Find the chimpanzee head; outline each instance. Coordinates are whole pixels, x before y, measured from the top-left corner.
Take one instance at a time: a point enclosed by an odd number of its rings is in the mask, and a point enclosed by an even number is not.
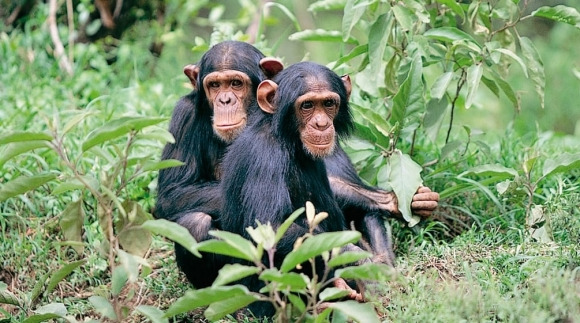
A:
[[[321,65],[309,62],[303,62],[292,65],[278,74],[272,81],[268,80],[264,81],[259,85],[257,95],[258,104],[262,110],[273,114],[273,127],[275,136],[299,143],[302,150],[314,158],[321,158],[332,154],[336,144],[336,138],[348,135],[353,128],[353,124],[348,104],[351,88],[350,78],[346,76],[340,77],[329,69]]]
[[[184,72],[188,77],[193,85],[199,92],[197,107],[198,113],[209,113],[212,119],[212,126],[215,134],[227,143],[233,141],[246,126],[248,117],[251,112],[247,110],[255,100],[255,95],[257,87],[261,81],[274,76],[284,68],[279,60],[264,57],[262,53],[252,45],[243,42],[233,41],[225,41],[215,45],[203,55],[198,65],[188,65],[184,68]]]

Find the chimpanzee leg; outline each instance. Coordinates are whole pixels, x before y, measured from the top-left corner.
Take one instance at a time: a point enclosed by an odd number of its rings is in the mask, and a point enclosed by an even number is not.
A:
[[[372,262],[386,264],[394,267],[395,261],[395,256],[393,251],[392,238],[389,226],[380,212],[370,212],[365,214],[365,216],[355,221],[355,229],[362,233],[362,237],[361,242],[362,248],[370,251],[373,255]]]

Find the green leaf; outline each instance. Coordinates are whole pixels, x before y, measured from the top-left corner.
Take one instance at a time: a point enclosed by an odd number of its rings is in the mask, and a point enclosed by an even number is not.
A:
[[[347,0],[344,9],[341,31],[342,29],[342,40],[346,42],[347,40],[351,38],[350,34],[355,25],[359,22],[362,16],[366,10],[366,6],[359,6],[355,7],[356,0]]]
[[[288,272],[293,269],[298,265],[325,252],[337,247],[341,247],[349,243],[354,243],[360,239],[360,232],[354,231],[344,231],[340,232],[327,232],[318,234],[305,240],[299,247],[288,254],[283,261],[280,270],[283,272]]]
[[[398,123],[399,125],[396,137],[398,137],[399,130],[406,126],[406,120],[418,113],[423,112],[425,108],[425,104],[423,96],[424,85],[422,81],[422,66],[421,57],[417,52],[413,58],[407,77],[400,87],[398,93],[394,96],[392,114],[390,122],[394,124]]]
[[[380,282],[384,282],[392,280],[396,273],[394,268],[385,264],[373,263],[367,263],[356,266],[347,267],[336,270],[335,277],[339,278],[348,279],[353,279],[373,281]]]
[[[465,14],[463,9],[460,4],[459,4],[454,0],[437,0],[437,2],[447,6],[448,7],[463,20],[465,20]]]
[[[549,158],[544,162],[543,169],[543,177],[544,177],[558,173],[567,172],[578,169],[580,168],[580,153],[573,154],[569,153],[564,153],[560,155],[553,158]]]
[[[455,27],[441,27],[439,28],[434,28],[427,31],[424,34],[426,37],[444,42],[466,41],[475,45],[479,48],[482,46],[470,35],[466,33]]]
[[[39,278],[41,279],[37,279],[36,283],[35,283],[33,288],[30,293],[29,300],[29,302],[34,303],[42,293],[44,290],[45,284],[48,278],[51,274],[51,270],[49,269],[50,270]]]
[[[37,314],[30,316],[21,322],[24,323],[35,323],[44,322],[55,319],[61,318],[61,316],[57,314],[50,313],[47,313],[43,314]]]
[[[449,106],[449,102],[446,96],[440,100],[432,99],[427,103],[426,112],[423,119],[423,124],[428,138],[435,143],[444,119]]]
[[[111,303],[105,298],[101,296],[90,296],[88,299],[98,313],[112,320],[116,320],[117,318],[113,307]]]
[[[536,91],[540,98],[542,108],[544,108],[545,79],[544,67],[540,55],[532,42],[529,38],[525,37],[520,37],[519,40],[522,54],[527,66],[529,75],[535,86]]]
[[[97,114],[92,110],[85,110],[85,111],[75,115],[67,122],[63,128],[62,133],[62,134],[66,134],[67,133],[88,117],[92,115]]]
[[[53,314],[57,315],[61,317],[65,317],[67,313],[67,309],[63,303],[50,303],[45,305],[44,305],[37,308],[37,309],[33,311],[38,314]]]
[[[452,80],[453,76],[453,72],[446,72],[439,76],[434,83],[431,88],[431,98],[437,99],[441,99],[445,94],[448,87]]]
[[[486,176],[490,176],[497,177],[501,179],[513,178],[519,175],[515,169],[506,167],[502,165],[496,164],[487,164],[473,167],[465,171],[458,176],[462,177],[470,175]]]
[[[532,16],[541,17],[549,19],[556,21],[566,23],[575,26],[576,28],[580,28],[580,13],[574,8],[562,5],[558,5],[553,7],[544,6],[539,8],[531,13]]]
[[[168,160],[164,160],[157,162],[148,162],[144,163],[142,171],[143,172],[155,171],[168,168],[180,166],[184,165],[184,163],[178,160],[172,159],[166,159]]]
[[[482,79],[481,79],[484,84],[489,90],[499,98],[499,90],[500,92],[498,85],[492,80],[486,77],[484,76],[486,75],[482,75]]]
[[[37,174],[39,175],[27,176],[21,176],[13,180],[12,180],[0,187],[0,203],[10,198],[27,192],[35,189],[51,181],[56,178],[56,174]]]
[[[201,254],[198,252],[197,247],[198,244],[188,230],[182,226],[176,223],[163,219],[159,219],[155,220],[148,220],[140,226],[144,228],[151,232],[165,237],[179,244],[197,257],[201,257]]]
[[[420,174],[423,169],[406,154],[402,154],[398,149],[389,158],[390,170],[388,176],[388,184],[393,190],[398,200],[398,207],[404,219],[408,222],[410,227],[414,226],[419,220],[412,215],[410,206],[413,197],[418,188],[422,185],[422,180]]]
[[[494,79],[506,96],[512,103],[513,104],[516,111],[520,111],[520,104],[519,100],[514,91],[509,83],[508,83],[498,75],[494,75]]]
[[[371,253],[364,251],[349,251],[338,254],[340,255],[333,257],[328,263],[329,268],[334,268],[359,261],[365,259],[372,257]]]
[[[303,299],[299,296],[291,293],[286,295],[291,303],[299,313],[302,313],[306,311],[306,306]]]
[[[338,60],[334,62],[333,67],[333,69],[347,62],[360,55],[364,54],[368,52],[368,46],[369,45],[365,44],[356,47],[351,50],[351,52],[346,55],[341,56]]]
[[[111,294],[114,296],[118,296],[128,280],[128,274],[124,267],[122,266],[117,266],[114,270],[112,275],[111,284]]]
[[[379,323],[380,321],[375,310],[374,306],[370,303],[359,303],[350,299],[349,301],[330,303],[329,307],[337,311],[341,312],[356,322],[365,323]]]
[[[329,301],[339,299],[346,296],[350,293],[349,291],[341,288],[332,287],[330,288],[326,288],[320,292],[319,297],[321,301]]]
[[[0,304],[5,304],[18,306],[20,305],[20,301],[14,294],[7,290],[0,290]]]
[[[467,83],[466,81],[467,89],[467,95],[465,103],[465,108],[468,109],[471,105],[479,87],[479,86],[483,72],[483,67],[481,63],[470,66],[467,70]]]
[[[48,282],[46,289],[45,294],[49,294],[57,285],[60,282],[65,278],[77,268],[82,265],[87,261],[85,260],[81,260],[72,262],[65,265],[53,274],[51,276]]]
[[[7,144],[5,148],[1,153],[0,158],[0,169],[5,163],[5,162],[17,156],[29,151],[41,148],[47,148],[49,147],[46,141],[28,141],[30,142],[25,142],[11,143]]]
[[[84,221],[84,216],[83,201],[84,200],[80,199],[67,205],[65,209],[61,214],[59,224],[65,240],[70,241],[78,242],[82,243],[82,228]],[[81,254],[84,248],[85,247],[81,244],[77,245],[71,245],[77,253]]]
[[[507,56],[508,56],[514,60],[519,64],[523,71],[526,78],[528,78],[528,69],[526,65],[522,59],[514,53],[508,49],[502,48],[498,48],[493,51],[495,52],[499,52]]]
[[[245,286],[237,285],[233,286],[222,286],[203,288],[204,289],[190,290],[186,291],[185,294],[170,305],[166,312],[165,317],[172,317],[179,314],[191,311],[199,307],[211,305],[210,304],[238,296],[243,295],[252,295]]]
[[[256,296],[252,295],[237,295],[214,303],[210,304],[208,308],[204,312],[205,317],[212,321],[216,321],[242,308],[243,308],[257,300],[258,300]]]
[[[214,239],[203,241],[197,244],[197,250],[201,252],[205,252],[223,255],[246,260],[251,261],[255,260],[245,252],[240,250],[236,248],[232,248],[230,244],[225,241]]]
[[[52,194],[57,195],[73,190],[83,189],[88,188],[77,178],[73,178],[66,182],[63,182],[59,184],[53,189]],[[87,176],[82,176],[83,181],[91,188],[96,190],[100,185],[99,181],[95,178]]]
[[[158,117],[123,117],[111,121],[101,127],[96,129],[89,134],[82,145],[82,151],[84,152],[95,146],[127,134],[133,131],[138,131],[143,129],[143,128],[157,124],[166,120],[166,118]]]
[[[4,145],[10,143],[18,142],[33,141],[50,141],[54,139],[52,136],[46,133],[38,132],[32,132],[19,131],[15,132],[5,133],[0,136],[0,145]]]
[[[322,1],[317,1],[309,5],[308,9],[307,10],[314,13],[321,11],[338,10],[345,8],[346,0],[320,0]]]
[[[150,246],[152,242],[152,238],[149,230],[137,225],[137,226],[132,225],[124,228],[118,235],[118,239],[120,244],[123,249],[132,254],[137,256],[144,257]]]
[[[383,66],[383,60],[385,51],[387,47],[386,46],[390,33],[384,31],[390,30],[389,26],[389,18],[388,14],[380,15],[370,28],[368,44],[368,52],[370,63],[370,69],[374,72],[370,74],[371,79],[370,80],[375,86],[380,87],[377,80],[378,73],[381,73]]]
[[[278,228],[276,232],[275,241],[275,243],[278,243],[291,225],[305,210],[305,209],[306,208],[302,207],[292,213]]]
[[[408,8],[400,4],[395,4],[392,8],[393,13],[397,21],[402,28],[403,31],[408,31],[413,29],[414,22],[415,18],[415,14]],[[389,32],[383,32],[388,38]]]
[[[146,305],[140,305],[135,308],[135,312],[136,311],[144,316],[149,319],[153,323],[168,323],[169,321],[168,319],[164,317],[164,312],[158,308],[154,306]]]
[[[301,291],[306,289],[308,284],[308,278],[303,274],[293,272],[285,273],[281,273],[280,271],[272,269],[268,269],[261,274],[259,278],[264,281],[269,282],[276,282],[280,284],[278,287],[279,290],[284,290],[288,289],[291,291]]]
[[[252,261],[260,260],[261,256],[256,247],[249,241],[245,239],[240,235],[225,231],[209,231],[210,235],[214,236],[221,239],[229,245],[231,250],[233,249],[244,255],[244,259]]]
[[[289,36],[288,39],[294,41],[300,40],[301,41],[312,41],[335,42],[342,43],[343,41],[341,33],[339,31],[329,30],[317,29],[315,30],[305,30],[294,33]],[[344,42],[352,44],[358,44],[357,40],[351,37]]]
[[[222,286],[234,282],[251,275],[256,274],[261,270],[257,267],[253,266],[249,266],[238,264],[227,264],[218,271],[218,276],[211,286]]]

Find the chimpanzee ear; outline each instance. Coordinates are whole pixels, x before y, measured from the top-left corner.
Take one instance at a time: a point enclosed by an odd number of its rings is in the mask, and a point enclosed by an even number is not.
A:
[[[346,75],[341,76],[341,78],[345,87],[348,100],[350,97],[351,91],[352,89],[351,80],[348,74],[344,74]]]
[[[194,88],[197,88],[197,79],[200,70],[198,66],[194,64],[190,64],[185,66],[183,70],[184,74],[188,77],[191,83]]]
[[[276,109],[273,103],[273,101],[278,85],[274,82],[270,80],[265,80],[260,83],[257,90],[257,100],[258,104],[263,111],[267,113],[273,114]]]
[[[275,58],[270,57],[266,57],[260,60],[260,66],[267,78],[271,79],[281,71],[285,68],[284,67],[283,63],[279,60]]]

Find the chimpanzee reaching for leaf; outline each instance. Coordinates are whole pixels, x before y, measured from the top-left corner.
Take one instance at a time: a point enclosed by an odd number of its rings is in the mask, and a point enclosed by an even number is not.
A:
[[[306,201],[311,201],[319,212],[328,212],[328,218],[321,222],[315,233],[346,230],[345,219],[330,187],[324,160],[337,148],[337,139],[349,135],[353,125],[348,104],[351,84],[348,76],[341,78],[326,67],[314,63],[302,62],[293,65],[278,74],[273,81],[263,81],[258,88],[257,98],[260,108],[264,111],[256,122],[249,126],[229,147],[222,164],[223,177],[221,183],[224,204],[219,221],[222,229],[249,237],[246,228],[261,223],[271,223],[276,230],[294,210],[305,205]],[[309,231],[306,216],[301,216],[290,227],[276,247],[275,264],[279,266],[284,257],[292,250],[294,242]],[[266,302],[250,304],[250,310],[259,317],[271,315],[272,308]],[[244,281],[251,290],[257,291],[260,286],[256,279],[249,278]],[[317,274],[322,277],[323,267],[322,263],[316,265]]]
[[[259,109],[253,104],[257,87],[261,81],[276,74],[283,69],[283,65],[277,60],[265,57],[258,49],[247,43],[232,41],[227,41],[215,45],[203,55],[198,65],[189,65],[185,67],[184,72],[192,82],[194,89],[190,94],[180,99],[174,110],[169,129],[175,138],[175,143],[166,145],[162,154],[162,159],[178,159],[186,165],[160,170],[158,181],[158,195],[155,213],[157,217],[174,221],[187,228],[197,241],[209,239],[208,230],[218,228],[216,221],[221,205],[221,195],[218,188],[218,182],[220,175],[220,162],[227,146],[245,127]],[[178,265],[193,285],[198,288],[211,285],[223,263],[224,259],[212,254],[204,254],[202,259],[193,256],[176,243],[176,257]]]

